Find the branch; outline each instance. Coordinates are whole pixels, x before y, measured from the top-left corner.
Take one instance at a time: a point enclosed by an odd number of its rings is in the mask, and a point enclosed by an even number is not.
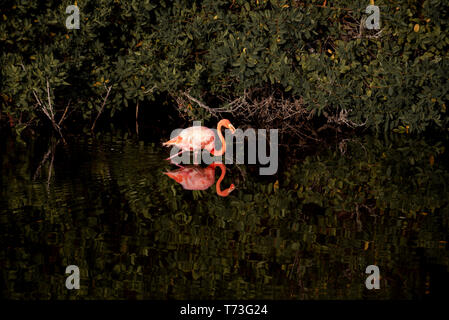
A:
[[[153,87],[144,92],[144,94],[150,93],[151,92],[155,89],[156,89],[157,86],[155,84]]]
[[[60,126],[56,122],[54,118],[54,114],[52,105],[51,101],[50,90],[48,79],[47,80],[47,88],[48,106],[45,105],[39,98],[37,94],[33,88],[33,93],[37,102],[37,103],[40,107],[42,111],[47,117],[51,122],[54,129],[58,132],[62,139],[64,144],[66,144],[66,142],[63,136]]]
[[[108,87],[105,86],[106,89],[107,87],[107,93],[105,97],[101,108],[91,128],[91,131],[94,131],[96,124],[97,121],[103,111],[107,100],[109,95],[112,88],[112,85]]]
[[[207,110],[212,113],[215,112],[212,109],[200,101],[193,97],[188,94],[190,93],[185,92],[181,93],[188,98],[190,100],[194,102],[200,106],[201,107]]]
[[[69,107],[71,102],[71,100],[69,100],[68,105],[66,107],[62,117],[61,118],[58,123],[58,126],[60,126],[64,120]]]
[[[46,82],[47,86],[47,90],[48,104],[48,109],[50,110],[51,116],[51,118],[54,122],[54,116],[53,109],[51,101],[50,90],[48,78]]]

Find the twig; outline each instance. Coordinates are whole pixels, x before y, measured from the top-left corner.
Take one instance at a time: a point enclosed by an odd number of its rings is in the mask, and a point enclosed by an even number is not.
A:
[[[94,131],[96,123],[98,119],[103,111],[107,100],[111,90],[112,89],[112,85],[108,87],[105,86],[106,89],[107,87],[107,93],[105,97],[101,108],[91,128],[91,131]]]
[[[51,117],[51,119],[54,123],[54,116],[52,104],[51,99],[50,92],[50,88],[48,78],[46,82],[47,86],[47,91],[48,103],[48,107],[50,111]]]
[[[136,124],[135,122],[136,129],[136,133],[138,136],[139,132],[138,119],[139,107],[139,103],[137,100],[136,107]]]
[[[59,134],[62,139],[64,144],[66,144],[66,142],[63,135],[60,127],[58,123],[56,123],[54,116],[53,106],[51,101],[50,88],[49,82],[47,78],[47,90],[48,106],[44,104],[38,96],[35,90],[33,88],[33,93],[37,102],[37,103],[40,107],[42,111],[47,117],[51,122],[53,127]]]
[[[52,143],[49,147],[48,151],[45,154],[38,167],[35,172],[34,176],[33,177],[33,181],[35,181],[39,175],[41,171],[42,167],[48,159],[51,153],[52,155],[51,166],[53,165],[54,157],[54,155],[56,148],[60,141],[58,140],[56,143]],[[49,175],[51,175],[51,169],[49,172]],[[48,182],[50,179],[47,180],[47,181]]]
[[[41,162],[36,170],[34,175],[33,177],[33,181],[35,181],[40,173],[41,169],[43,165],[47,160],[49,156],[52,151],[52,146],[50,146],[47,152],[44,156]]]
[[[50,182],[52,175],[53,170],[53,166],[55,154],[55,149],[56,145],[54,144],[52,144],[52,154],[51,161],[49,167],[49,171],[47,179],[47,192],[49,192],[50,186]]]
[[[64,120],[69,107],[71,102],[71,100],[69,100],[68,105],[66,107],[62,117],[61,118],[58,123],[58,126],[60,126]]]
[[[194,102],[200,106],[201,107],[207,110],[212,113],[215,112],[212,109],[197,99],[193,97],[187,92],[183,92],[182,94],[188,98],[190,100]]]
[[[155,89],[156,89],[157,86],[155,84],[154,86],[146,91],[143,92],[146,94],[151,92]]]

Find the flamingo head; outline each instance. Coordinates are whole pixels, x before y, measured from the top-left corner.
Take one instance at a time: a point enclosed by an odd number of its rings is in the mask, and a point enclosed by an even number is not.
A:
[[[232,134],[234,134],[236,130],[235,128],[228,119],[223,119],[220,121],[222,125],[226,128],[231,130]]]
[[[231,184],[229,188],[226,189],[219,193],[219,195],[225,197],[229,195],[234,189],[235,191],[235,185],[233,184]]]

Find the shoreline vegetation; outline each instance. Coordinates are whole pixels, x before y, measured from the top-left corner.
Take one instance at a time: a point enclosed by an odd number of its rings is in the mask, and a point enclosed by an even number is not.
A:
[[[430,131],[441,133],[448,131],[448,117],[446,106],[449,96],[448,74],[449,70],[449,39],[447,31],[449,20],[449,4],[441,1],[375,1],[380,8],[381,30],[367,30],[364,26],[366,4],[350,1],[329,1],[324,7],[320,1],[222,1],[104,1],[97,3],[77,1],[80,12],[80,30],[65,28],[65,8],[72,3],[52,1],[27,3],[16,1],[3,2],[0,29],[0,127],[10,129],[19,139],[22,134],[37,134],[49,128],[64,140],[64,135],[75,131],[92,132],[100,125],[119,124],[132,118],[138,124],[162,115],[175,118],[179,115],[187,121],[200,120],[215,122],[217,117],[229,117],[240,127],[278,128],[281,134],[301,145],[318,141],[330,130],[332,136],[341,131],[365,130],[372,133],[387,133],[422,134]],[[171,120],[163,118],[161,124],[167,126]]]

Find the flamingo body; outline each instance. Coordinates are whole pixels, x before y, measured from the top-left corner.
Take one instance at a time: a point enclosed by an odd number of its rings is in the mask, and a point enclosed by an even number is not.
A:
[[[205,190],[209,188],[215,181],[215,173],[212,167],[203,168],[196,166],[188,166],[169,172],[164,173],[177,182],[181,184],[184,189],[189,190]]]
[[[206,168],[195,166],[186,166],[176,170],[168,172],[165,172],[165,174],[177,182],[181,184],[184,189],[189,190],[205,190],[214,184],[215,180],[215,168],[218,166],[221,170],[221,174],[216,184],[216,191],[218,195],[225,197],[229,195],[235,188],[234,184],[231,184],[230,187],[224,190],[221,190],[221,182],[224,178],[226,170],[226,167],[221,163],[214,162]]]
[[[214,131],[206,127],[200,126],[194,126],[182,130],[178,137],[180,138],[175,145],[176,146],[184,151],[194,151],[204,149],[208,150],[209,152],[213,152],[214,148],[215,140],[215,136]]]
[[[215,148],[215,136],[214,131],[206,127],[200,126],[195,126],[187,128],[182,130],[179,135],[163,144],[164,146],[168,146],[173,145],[181,149],[181,152],[192,151],[197,152],[203,149],[205,149],[215,156],[220,156],[226,152],[226,143],[222,133],[221,132],[221,128],[224,127],[230,129],[232,133],[235,133],[235,129],[228,119],[223,119],[218,122],[217,127],[218,136],[222,145],[221,149],[217,150]]]

